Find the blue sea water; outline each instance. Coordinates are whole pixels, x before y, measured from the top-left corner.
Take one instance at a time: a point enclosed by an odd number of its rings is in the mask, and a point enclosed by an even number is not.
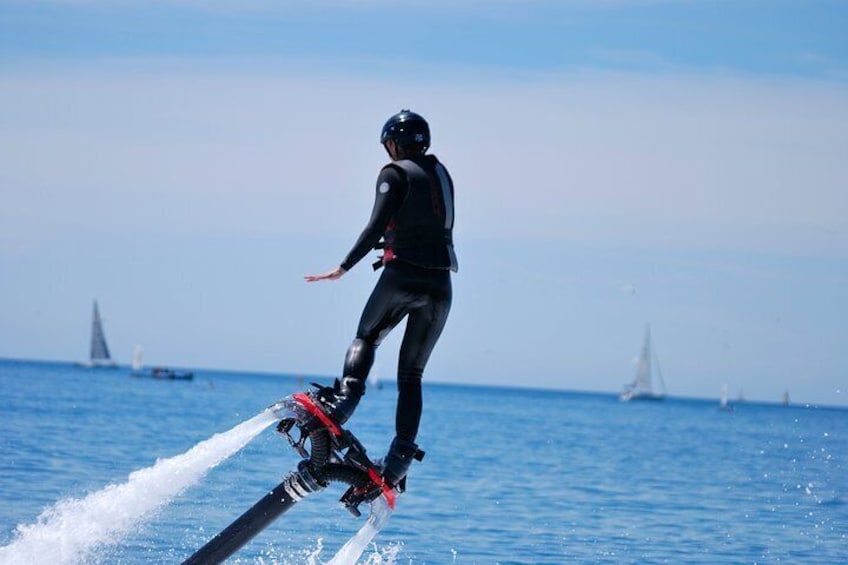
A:
[[[418,443],[428,452],[423,462],[413,465],[407,494],[360,563],[457,564],[579,563],[584,564],[758,564],[771,563],[840,564],[848,561],[848,410],[742,403],[732,412],[718,411],[716,402],[675,399],[660,403],[622,403],[610,395],[425,384],[425,411]],[[193,382],[130,378],[128,370],[86,370],[69,364],[0,361],[0,547],[34,534],[37,524],[54,525],[57,510],[95,493],[101,497],[71,524],[63,523],[60,543],[71,547],[75,537],[97,536],[87,524],[100,509],[106,511],[118,498],[108,486],[126,484],[131,473],[176,456],[258,414],[272,402],[308,386],[309,377],[197,371]],[[278,483],[299,458],[269,427],[245,447],[123,533],[104,540],[79,558],[79,562],[102,564],[179,563]],[[337,503],[344,486],[335,485],[300,502],[234,557],[232,564],[325,564],[362,525]],[[392,438],[396,394],[391,382],[381,390],[371,387],[349,426],[375,456],[381,456]],[[8,548],[0,551],[0,562],[30,565]],[[153,489],[135,495],[156,497],[159,490]]]

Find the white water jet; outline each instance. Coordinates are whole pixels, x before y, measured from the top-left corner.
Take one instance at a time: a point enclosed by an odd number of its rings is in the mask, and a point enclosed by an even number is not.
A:
[[[371,503],[371,513],[365,523],[360,529],[335,555],[326,565],[354,565],[391,516],[391,510],[383,497],[381,495]],[[393,557],[390,563],[394,562]]]
[[[36,523],[17,526],[13,541],[0,549],[0,565],[71,565],[84,562],[100,547],[116,543],[189,487],[196,483],[210,470],[237,452],[278,419],[277,406],[272,407],[227,431],[201,442],[183,454],[171,458],[158,460],[153,466],[131,473],[124,484],[110,485],[81,499],[64,499],[43,511]]]

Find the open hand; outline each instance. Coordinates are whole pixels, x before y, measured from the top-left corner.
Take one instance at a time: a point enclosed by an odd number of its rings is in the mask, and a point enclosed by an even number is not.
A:
[[[330,271],[323,274],[317,275],[308,275],[304,277],[307,282],[314,282],[324,280],[335,280],[339,278],[347,272],[343,268],[339,266]]]

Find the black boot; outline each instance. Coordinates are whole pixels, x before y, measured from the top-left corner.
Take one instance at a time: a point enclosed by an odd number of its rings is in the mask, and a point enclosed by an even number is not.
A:
[[[423,458],[424,454],[414,442],[402,439],[396,437],[393,441],[387,454],[383,462],[383,478],[388,485],[392,487],[397,486],[405,477],[414,458],[420,461]]]
[[[336,381],[338,388],[332,408],[329,412],[329,415],[337,424],[342,425],[348,421],[352,415],[365,391],[365,387],[363,382],[355,378],[349,377],[345,377],[340,383]]]
[[[337,378],[332,387],[322,387],[315,393],[320,407],[333,422],[340,426],[350,419],[364,393],[365,388],[362,382],[354,378],[346,377],[340,382]],[[318,416],[312,416],[301,427],[308,433],[326,426]]]
[[[369,342],[361,338],[355,338],[351,344],[346,354],[342,373],[345,377],[340,381],[336,379],[333,387],[323,387],[319,389],[317,396],[325,413],[337,424],[341,426],[351,417],[365,391],[365,383],[371,367],[374,361],[375,347]],[[320,425],[314,421],[318,419],[314,416],[307,424],[306,428],[310,430],[316,429]]]

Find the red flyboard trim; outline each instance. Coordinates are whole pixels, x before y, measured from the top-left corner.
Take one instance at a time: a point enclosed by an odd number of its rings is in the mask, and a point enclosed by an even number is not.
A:
[[[389,507],[393,510],[395,509],[395,503],[396,497],[395,492],[373,468],[368,469],[368,474],[372,481],[380,487],[382,491],[382,495],[385,497]]]
[[[317,417],[333,435],[338,437],[342,435],[342,431],[338,427],[321,408],[317,406],[307,394],[303,393],[295,393],[291,397],[300,404],[311,414]]]

